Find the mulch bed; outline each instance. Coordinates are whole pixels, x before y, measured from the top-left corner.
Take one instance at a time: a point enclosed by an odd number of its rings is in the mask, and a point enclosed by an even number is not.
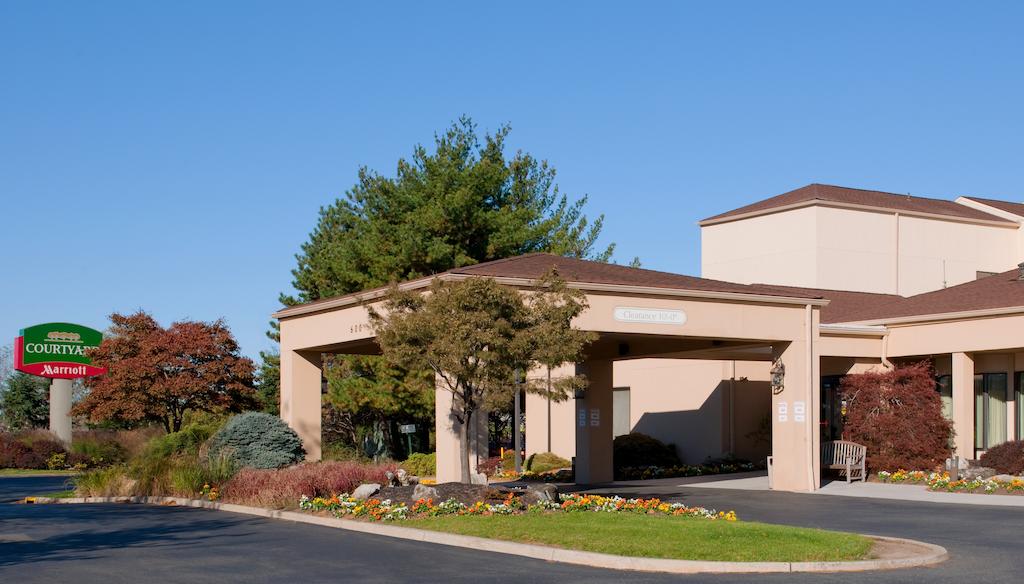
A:
[[[479,501],[492,504],[502,503],[510,492],[516,494],[522,501],[525,506],[537,502],[538,498],[537,491],[533,490],[513,489],[508,487],[491,485],[472,485],[455,482],[433,485],[424,485],[436,489],[438,494],[434,499],[434,504],[453,499],[469,507]],[[382,487],[380,491],[374,498],[384,500],[389,499],[394,502],[403,502],[411,506],[416,501],[413,497],[414,486],[397,486],[393,487]]]

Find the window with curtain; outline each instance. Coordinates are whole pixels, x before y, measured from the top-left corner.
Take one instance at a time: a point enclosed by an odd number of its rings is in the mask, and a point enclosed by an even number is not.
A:
[[[985,373],[975,375],[975,448],[980,449],[986,449],[1007,441],[1007,373]]]
[[[952,379],[951,375],[940,375],[936,381],[936,390],[940,395],[942,403],[942,411],[945,418],[953,420],[953,407],[952,384]]]

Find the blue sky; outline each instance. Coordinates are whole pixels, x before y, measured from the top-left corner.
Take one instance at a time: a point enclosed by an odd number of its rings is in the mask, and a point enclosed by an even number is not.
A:
[[[248,355],[272,345],[262,336],[280,291],[289,291],[294,254],[315,224],[318,209],[353,185],[360,164],[391,174],[396,160],[465,113],[487,130],[511,123],[511,143],[553,163],[563,192],[590,196],[589,213],[606,215],[605,240],[617,242],[620,263],[639,255],[646,268],[699,274],[698,219],[815,181],[943,198],[967,194],[1024,201],[1021,137],[1024,133],[1024,44],[1019,29],[1024,12],[1016,3],[838,2],[445,3],[443,10],[423,3],[259,2],[32,2],[0,3],[0,245],[7,255],[0,286],[0,338],[13,338],[21,326],[58,319],[104,328],[108,313],[144,308],[166,324],[179,318],[227,319]]]

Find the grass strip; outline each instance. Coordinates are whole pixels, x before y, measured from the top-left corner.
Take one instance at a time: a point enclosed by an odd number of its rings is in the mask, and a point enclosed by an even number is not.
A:
[[[472,536],[627,556],[692,560],[759,562],[841,561],[865,559],[870,552],[873,543],[866,537],[855,534],[751,522],[731,522],[679,517],[615,513],[580,512],[576,513],[529,513],[520,515],[464,516],[438,516],[411,520],[402,524],[412,527]]]

